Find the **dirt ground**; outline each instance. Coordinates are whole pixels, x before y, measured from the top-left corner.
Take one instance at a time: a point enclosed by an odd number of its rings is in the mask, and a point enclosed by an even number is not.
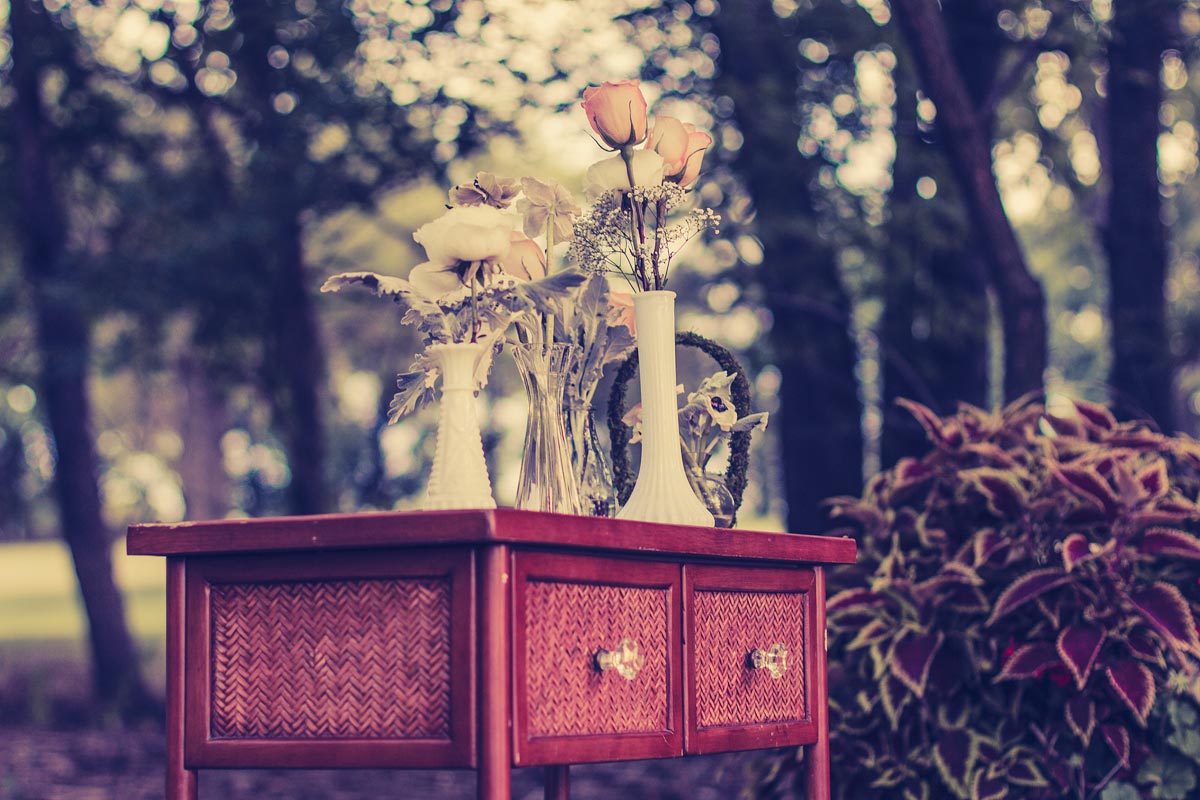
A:
[[[156,719],[133,725],[102,719],[86,704],[87,676],[78,666],[60,661],[16,665],[10,660],[0,671],[0,800],[162,800],[165,753],[162,723]],[[200,797],[227,800],[381,800],[413,798],[474,798],[476,777],[472,771],[412,771],[352,770],[346,771],[208,770],[200,772]],[[730,800],[746,796],[748,768],[766,754],[747,753],[665,760],[573,766],[571,770],[573,800]],[[538,768],[514,771],[513,800],[541,800],[542,772]]]
[[[0,797],[4,800],[158,800],[163,797],[164,746],[160,725],[149,723],[134,727],[49,730],[30,725],[0,726]],[[209,770],[200,774],[200,797],[227,800],[381,800],[385,798],[474,798],[475,776],[471,771],[325,771]],[[744,770],[749,756],[728,755],[659,761],[575,766],[571,771],[574,800],[632,800],[636,798],[661,798],[665,800],[730,800],[739,796],[745,783]],[[523,768],[514,772],[514,800],[541,800],[541,770]]]

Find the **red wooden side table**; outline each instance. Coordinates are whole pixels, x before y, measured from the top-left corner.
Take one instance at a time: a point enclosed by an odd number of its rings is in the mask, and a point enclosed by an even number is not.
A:
[[[808,798],[829,798],[829,783],[823,565],[853,562],[856,545],[848,539],[651,524],[504,510],[389,513],[132,526],[128,535],[129,554],[167,556],[167,799],[196,800],[199,768],[476,768],[480,799],[508,800],[513,766],[545,766],[547,797],[568,798],[568,764],[806,745]]]

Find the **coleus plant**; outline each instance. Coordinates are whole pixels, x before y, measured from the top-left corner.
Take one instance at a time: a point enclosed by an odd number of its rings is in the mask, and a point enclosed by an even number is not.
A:
[[[901,401],[923,427],[933,447],[923,459],[907,458],[869,482],[862,496],[830,500],[833,514],[858,526],[859,563],[832,576],[828,610],[833,769],[837,795],[844,798],[1111,798],[1127,788],[1135,796],[1173,797],[1154,759],[1179,751],[1150,717],[1157,699],[1193,705],[1200,651],[1196,625],[1200,511],[1196,499],[1200,444],[1188,437],[1166,437],[1137,422],[1117,422],[1106,408],[1081,401],[1057,403],[1049,410],[1030,396],[994,413],[967,406],[945,419],[916,403]]]

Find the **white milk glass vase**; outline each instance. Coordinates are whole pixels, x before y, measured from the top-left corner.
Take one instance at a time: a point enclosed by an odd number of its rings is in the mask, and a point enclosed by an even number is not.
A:
[[[678,401],[676,390],[675,323],[674,307],[675,293],[670,291],[645,291],[634,296],[642,412],[642,434],[641,457],[637,480],[629,498],[616,517],[621,519],[712,527],[715,519],[692,489],[683,465],[678,420]]]
[[[482,343],[451,343],[432,346],[429,351],[437,361],[441,375],[441,398],[435,455],[423,509],[434,510],[496,507],[486,463],[476,408],[476,368],[484,352]]]

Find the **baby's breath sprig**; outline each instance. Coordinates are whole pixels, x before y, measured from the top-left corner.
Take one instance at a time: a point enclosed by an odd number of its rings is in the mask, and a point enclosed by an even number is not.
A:
[[[719,233],[720,215],[707,208],[694,209],[672,222],[668,221],[670,212],[687,202],[688,193],[677,184],[665,183],[651,186],[639,186],[629,190],[615,190],[604,193],[587,213],[576,221],[574,239],[567,257],[589,272],[620,273],[635,290],[651,291],[666,288],[671,260],[688,241],[707,230]],[[633,208],[637,209],[645,227],[631,225]],[[645,240],[633,241],[635,229]]]

